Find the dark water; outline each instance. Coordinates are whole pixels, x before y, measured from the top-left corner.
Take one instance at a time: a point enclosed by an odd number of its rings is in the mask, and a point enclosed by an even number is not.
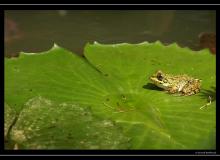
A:
[[[5,56],[16,56],[20,51],[31,52],[35,52],[44,51],[50,49],[53,45],[55,43],[74,52],[81,54],[83,53],[83,48],[87,42],[114,43],[128,42],[129,43],[139,43],[145,41],[153,42],[159,40],[166,44],[176,42],[181,46],[187,46],[195,50],[200,49],[199,44],[199,33],[206,32],[216,33],[216,11],[174,11],[157,11],[141,10],[137,11],[133,10],[127,11],[95,10],[82,10],[64,11],[66,10],[43,11],[39,10],[33,11],[29,10],[23,11],[19,11],[5,11]]]

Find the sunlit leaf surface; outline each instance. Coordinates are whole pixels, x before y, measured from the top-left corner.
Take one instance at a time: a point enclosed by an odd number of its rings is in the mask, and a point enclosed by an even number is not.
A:
[[[215,97],[216,78],[215,71],[215,56],[210,54],[208,50],[204,50],[199,52],[194,52],[187,48],[181,48],[174,44],[169,46],[165,46],[158,42],[154,43],[149,43],[145,42],[140,44],[123,44],[105,45],[96,43],[92,44],[87,44],[84,51],[85,58],[80,57],[70,52],[55,45],[51,50],[37,54],[23,53],[17,58],[5,59],[5,104],[6,114],[15,117],[13,113],[17,113],[17,119],[14,124],[6,115],[5,122],[5,132],[16,149],[215,149],[216,108]],[[202,80],[202,85],[201,92],[192,96],[180,96],[173,94],[169,94],[156,87],[149,81],[149,77],[159,69],[166,73],[175,74],[185,74]],[[8,126],[12,126],[10,131],[7,130]]]

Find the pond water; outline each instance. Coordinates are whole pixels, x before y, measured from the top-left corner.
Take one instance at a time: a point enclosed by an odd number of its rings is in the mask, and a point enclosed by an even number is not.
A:
[[[92,10],[20,10],[5,11],[5,56],[17,56],[20,51],[29,52],[38,52],[48,50],[56,43],[60,46],[70,50],[75,53],[82,54],[84,46],[88,42],[92,43],[96,41],[100,43],[120,43],[124,42],[131,43],[139,43],[145,41],[153,42],[159,40],[166,44],[177,42],[181,46],[187,46],[194,50],[199,50],[201,47],[199,37],[202,33],[215,34],[216,32],[216,11],[201,10],[199,11],[189,10],[179,11],[173,10],[166,10],[161,11],[157,10],[153,11],[149,10]]]

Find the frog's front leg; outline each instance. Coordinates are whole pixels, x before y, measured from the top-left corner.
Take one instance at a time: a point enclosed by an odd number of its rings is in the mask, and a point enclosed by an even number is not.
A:
[[[176,93],[178,88],[175,86],[173,86],[169,88],[168,89],[167,91],[172,94]]]

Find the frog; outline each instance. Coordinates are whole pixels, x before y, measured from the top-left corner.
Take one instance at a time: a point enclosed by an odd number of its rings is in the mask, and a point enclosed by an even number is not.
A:
[[[149,78],[156,86],[162,89],[171,94],[175,94],[183,96],[188,96],[196,94],[200,92],[201,84],[201,79],[194,78],[189,76],[185,74],[181,75],[175,75],[163,73],[160,69]]]

